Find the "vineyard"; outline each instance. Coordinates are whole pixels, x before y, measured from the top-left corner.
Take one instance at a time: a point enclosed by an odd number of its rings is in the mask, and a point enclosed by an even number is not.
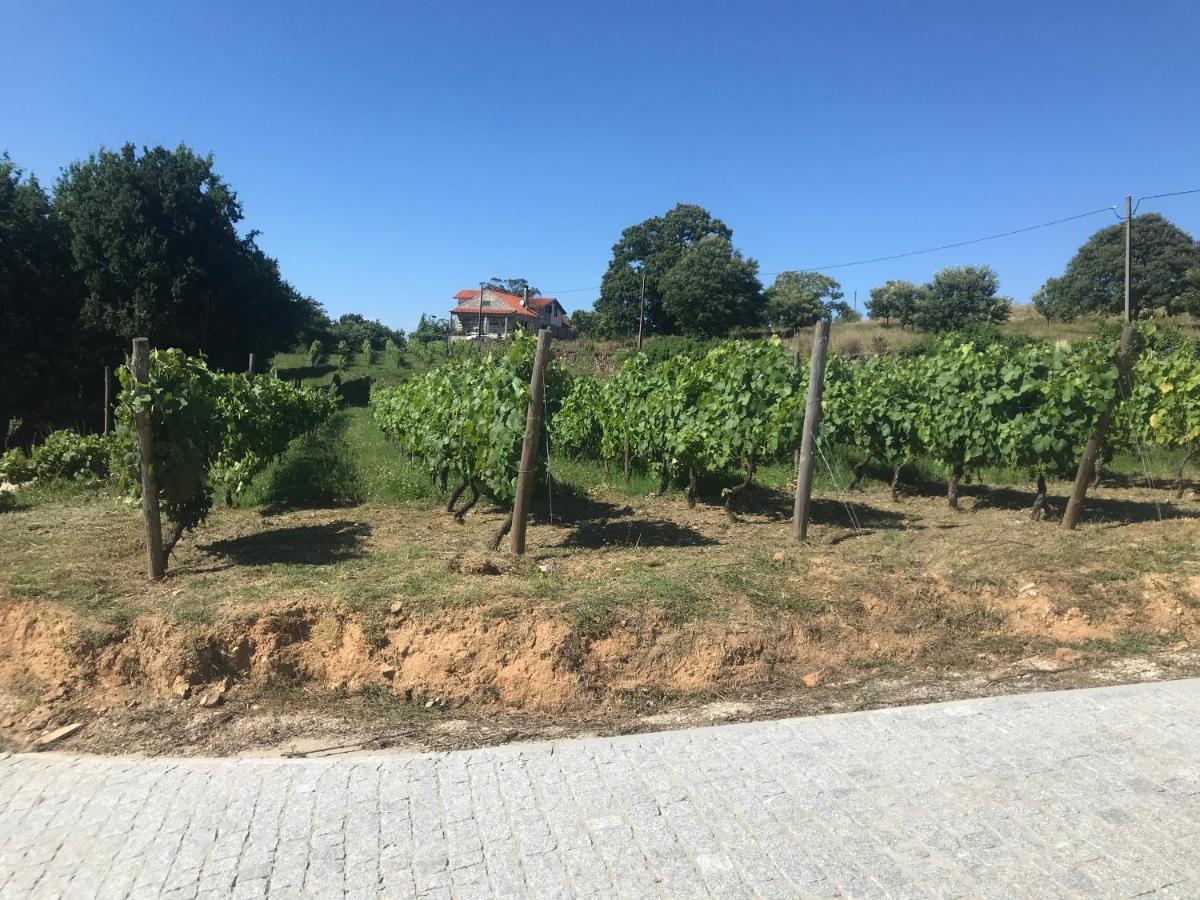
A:
[[[836,352],[827,362],[810,540],[790,537],[791,495],[808,385],[806,360],[778,339],[627,351],[604,378],[581,373],[565,353],[546,367],[527,557],[494,549],[511,524],[536,357],[533,339],[424,357],[362,359],[340,370],[299,353],[274,376],[221,373],[172,349],[151,353],[145,380],[123,371],[113,434],[52,433],[28,455],[13,449],[0,460],[3,481],[23,484],[0,517],[0,740],[15,747],[51,726],[86,720],[86,746],[99,751],[226,752],[308,736],[403,732],[412,746],[460,746],[460,733],[485,742],[573,727],[609,731],[986,693],[1036,684],[1058,686],[1200,671],[1200,570],[1194,553],[1200,510],[1182,477],[1200,433],[1200,369],[1192,339],[1144,327],[1130,378],[1117,379],[1113,335],[1053,344],[949,337],[878,357]],[[1085,527],[1069,533],[1058,526],[1063,489],[1096,422],[1112,397],[1118,399],[1100,483],[1088,493]],[[165,579],[147,580],[137,441],[139,413],[148,421],[170,565]]]
[[[1119,380],[1111,342],[1095,338],[1071,344],[998,343],[982,346],[950,336],[919,353],[852,359],[832,356],[826,373],[821,445],[827,456],[848,450],[858,459],[849,488],[856,487],[867,465],[875,461],[890,467],[892,497],[897,496],[904,467],[920,459],[932,461],[948,473],[946,493],[950,507],[958,509],[961,482],[984,468],[1003,467],[1022,473],[1037,486],[1030,510],[1035,518],[1045,514],[1046,480],[1073,476],[1084,445],[1111,399],[1117,398],[1115,423],[1106,445],[1107,456],[1124,451],[1144,456],[1148,448],[1177,450],[1189,459],[1200,437],[1200,361],[1194,339],[1161,339],[1149,325],[1140,332],[1136,367],[1130,379]],[[777,339],[759,342],[729,341],[695,357],[683,355],[656,362],[635,354],[608,379],[572,375],[552,365],[546,383],[548,453],[621,467],[627,479],[635,466],[655,476],[659,494],[680,483],[689,506],[696,504],[699,481],[734,470],[741,480],[723,493],[724,513],[736,523],[735,503],[764,463],[789,459],[800,443],[807,386],[806,366]],[[510,349],[454,360],[401,386],[373,392],[370,403],[376,422],[443,492],[454,484],[447,510],[461,520],[482,494],[502,504],[512,499],[533,358],[531,342],[517,340]],[[466,487],[473,497],[455,510]]]

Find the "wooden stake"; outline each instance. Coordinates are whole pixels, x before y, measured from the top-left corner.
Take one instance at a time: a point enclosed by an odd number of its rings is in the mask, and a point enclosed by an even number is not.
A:
[[[797,477],[792,528],[793,537],[799,541],[806,541],[810,507],[815,445],[822,415],[822,395],[828,345],[828,320],[822,319],[816,323],[811,356],[807,397],[800,450],[797,467]]]
[[[159,580],[165,575],[165,564],[156,478],[153,465],[154,447],[150,411],[139,404],[135,408],[135,422],[138,434],[143,511],[146,533],[148,573],[151,580]],[[131,370],[136,392],[140,392],[149,383],[149,347],[147,338],[134,338]]]
[[[104,365],[104,398],[103,421],[103,434],[108,435],[111,429],[112,389],[112,367]]]
[[[1132,324],[1126,323],[1123,328],[1116,360],[1118,383],[1113,395],[1106,406],[1083,452],[1071,494],[1062,521],[1062,526],[1070,531],[1074,529],[1081,515],[1088,487],[1093,478],[1097,459],[1101,451],[1134,361],[1134,330]]]
[[[549,356],[551,335],[549,329],[541,329],[539,333],[531,384],[531,392],[513,509],[512,527],[510,537],[510,549],[513,554],[522,555],[525,551],[527,517],[531,499],[543,416],[544,386],[544,375]]]
[[[253,374],[255,370],[255,355],[252,351],[250,354],[249,352],[248,369],[247,371],[249,374]]]

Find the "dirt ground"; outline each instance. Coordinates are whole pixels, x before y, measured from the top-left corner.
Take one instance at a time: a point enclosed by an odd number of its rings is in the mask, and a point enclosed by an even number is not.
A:
[[[1055,520],[1030,522],[1026,491],[970,487],[961,513],[920,492],[894,503],[883,489],[815,500],[812,540],[801,547],[789,539],[790,497],[764,489],[747,498],[743,522],[731,525],[715,503],[689,509],[679,498],[630,498],[612,486],[542,499],[524,559],[484,551],[501,513],[484,507],[459,526],[437,507],[376,505],[269,513],[223,508],[179,549],[165,582],[145,581],[137,512],[102,494],[39,504],[0,516],[0,747],[21,750],[52,729],[78,721],[85,727],[59,746],[76,751],[164,754],[326,754],[394,747],[438,749],[575,734],[600,734],[938,700],[1009,691],[1186,676],[1200,672],[1200,504],[1194,494],[1176,502],[1167,492],[1117,484],[1095,489],[1084,526],[1064,534]],[[1056,486],[1050,504],[1061,511],[1065,485]]]

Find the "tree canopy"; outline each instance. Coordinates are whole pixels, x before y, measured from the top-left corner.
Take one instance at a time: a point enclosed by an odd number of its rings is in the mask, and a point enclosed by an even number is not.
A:
[[[6,155],[0,157],[0,429],[6,430],[10,418],[28,418],[40,412],[44,417],[60,420],[70,415],[72,402],[78,395],[78,382],[87,338],[77,330],[81,294],[71,261],[67,234],[53,210],[50,198],[34,177],[26,178]]]
[[[1200,313],[1200,245],[1185,232],[1157,213],[1147,213],[1133,218],[1131,225],[1131,289],[1134,315]],[[1049,279],[1033,298],[1034,306],[1047,318],[1070,320],[1087,313],[1118,315],[1124,311],[1125,225],[1119,222],[1094,233],[1068,263],[1063,276]]]
[[[643,272],[645,276],[645,307],[646,333],[679,334],[680,327],[664,303],[662,281],[691,247],[706,237],[717,237],[728,243],[732,237],[732,229],[698,205],[679,204],[662,216],[655,216],[625,229],[612,249],[612,258],[602,279],[601,292],[592,314],[573,321],[600,337],[622,337],[637,334]],[[710,249],[705,255],[706,261],[712,253]],[[700,260],[692,260],[693,269]]]
[[[366,341],[374,350],[381,350],[389,340],[402,347],[406,339],[403,330],[394,330],[376,320],[369,320],[357,312],[341,315],[329,328],[329,333],[334,343],[345,341],[352,347],[361,348]]]
[[[160,146],[138,152],[131,143],[116,151],[103,150],[67,167],[55,187],[55,210],[70,235],[71,252],[84,286],[82,321],[95,330],[116,359],[134,334],[149,336],[155,345],[179,347],[190,353],[205,352],[218,366],[240,366],[251,350],[267,355],[291,344],[302,316],[295,291],[281,278],[276,262],[258,248],[254,231],[242,238],[236,229],[243,212],[235,193],[214,170],[212,157],[201,157],[183,145],[172,151]]]
[[[912,282],[904,280],[889,280],[883,285],[872,289],[867,304],[868,315],[873,319],[882,319],[888,324],[893,317],[903,326],[913,326],[922,289]]]
[[[763,320],[764,309],[761,284],[757,276],[757,262],[743,258],[727,238],[709,234],[689,246],[664,275],[659,284],[663,311],[681,334],[691,337],[717,337],[726,334],[732,327],[759,324]]]
[[[263,358],[283,349],[320,340],[331,346],[333,325],[319,302],[296,291],[281,275],[277,263],[256,244],[257,232],[240,232],[243,210],[232,188],[215,171],[212,158],[198,155],[186,147],[138,149],[129,144],[116,151],[102,150],[67,167],[49,195],[33,177],[26,178],[6,155],[0,156],[0,382],[10,389],[0,392],[0,418],[18,417],[26,420],[16,439],[21,442],[55,425],[94,427],[101,417],[101,367],[119,363],[128,351],[131,336],[146,335],[160,348],[176,346],[191,354],[206,353],[214,367],[242,370],[251,351]],[[346,325],[393,337],[398,333],[352,315]]]
[[[410,339],[423,344],[444,339],[450,334],[450,325],[446,319],[438,318],[422,313],[418,326],[410,335]]]
[[[921,289],[914,317],[915,325],[923,331],[939,332],[959,329],[982,323],[999,323],[1007,320],[1011,311],[1011,299],[997,294],[999,283],[997,274],[989,266],[963,266],[946,268],[937,272],[931,282]]]
[[[773,328],[793,332],[797,329],[813,325],[820,319],[835,316],[845,318],[852,310],[847,304],[840,302],[844,295],[839,282],[829,276],[814,272],[785,271],[778,274],[765,293],[767,319]]]
[[[526,278],[504,278],[494,277],[485,283],[484,287],[494,290],[511,294],[520,297],[526,292],[529,297],[541,296],[540,290],[530,284]]]

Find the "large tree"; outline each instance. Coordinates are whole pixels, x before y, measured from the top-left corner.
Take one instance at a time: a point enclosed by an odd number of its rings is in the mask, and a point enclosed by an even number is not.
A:
[[[159,346],[178,346],[190,352],[204,351],[219,366],[242,367],[249,351],[265,356],[291,344],[305,315],[294,292],[280,276],[276,262],[257,248],[255,231],[241,237],[236,228],[243,214],[235,193],[214,170],[212,158],[199,156],[183,145],[172,151],[160,146],[138,152],[131,143],[116,151],[102,151],[67,168],[55,187],[55,209],[70,232],[71,253],[84,284],[83,322],[103,335],[109,353],[119,359],[132,335],[147,335]]]
[[[16,437],[25,441],[54,421],[73,421],[90,401],[97,405],[101,383],[99,361],[92,370],[86,351],[87,340],[76,327],[81,293],[71,265],[67,234],[47,195],[34,177],[25,178],[6,154],[0,157],[0,430],[6,431],[10,418],[21,418],[25,424]],[[95,375],[85,399],[82,381],[89,373]]]
[[[884,285],[872,288],[867,306],[868,315],[873,319],[883,319],[888,325],[893,317],[903,326],[910,326],[914,324],[919,300],[922,294],[920,287],[906,280],[889,280]]]
[[[703,338],[723,336],[733,327],[760,324],[763,318],[764,308],[761,284],[757,276],[757,262],[743,257],[726,238],[709,234],[688,247],[661,279],[659,285],[663,311],[683,335]]]
[[[530,297],[540,296],[539,289],[531,285],[527,279],[521,278],[506,278],[494,277],[489,281],[483,287],[515,295],[520,297],[526,294]]]
[[[1185,232],[1157,213],[1148,213],[1133,218],[1131,225],[1131,287],[1134,315],[1147,315],[1159,311],[1169,314],[1200,313],[1200,293],[1188,272],[1200,266],[1200,245]],[[1089,312],[1116,316],[1124,311],[1125,224],[1118,223],[1098,231],[1081,247],[1070,261],[1063,276],[1045,284],[1033,300],[1044,316],[1067,320]]]
[[[773,328],[794,333],[799,328],[811,326],[821,319],[837,315],[843,319],[849,315],[850,307],[840,302],[844,295],[839,282],[829,276],[815,272],[786,271],[778,274],[765,293],[767,319]]]
[[[643,272],[645,276],[645,301],[646,333],[678,333],[679,327],[663,304],[662,280],[683,257],[687,250],[705,237],[715,237],[730,241],[733,230],[700,206],[681,203],[662,216],[655,216],[625,229],[612,249],[612,258],[602,279],[601,294],[594,307],[594,314],[584,319],[590,332],[602,337],[626,337],[637,333]]]
[[[926,331],[946,331],[980,323],[999,323],[1007,320],[1011,311],[1011,299],[998,295],[999,281],[995,271],[987,266],[962,266],[945,268],[936,273],[932,281],[921,289],[914,320],[917,327]]]

